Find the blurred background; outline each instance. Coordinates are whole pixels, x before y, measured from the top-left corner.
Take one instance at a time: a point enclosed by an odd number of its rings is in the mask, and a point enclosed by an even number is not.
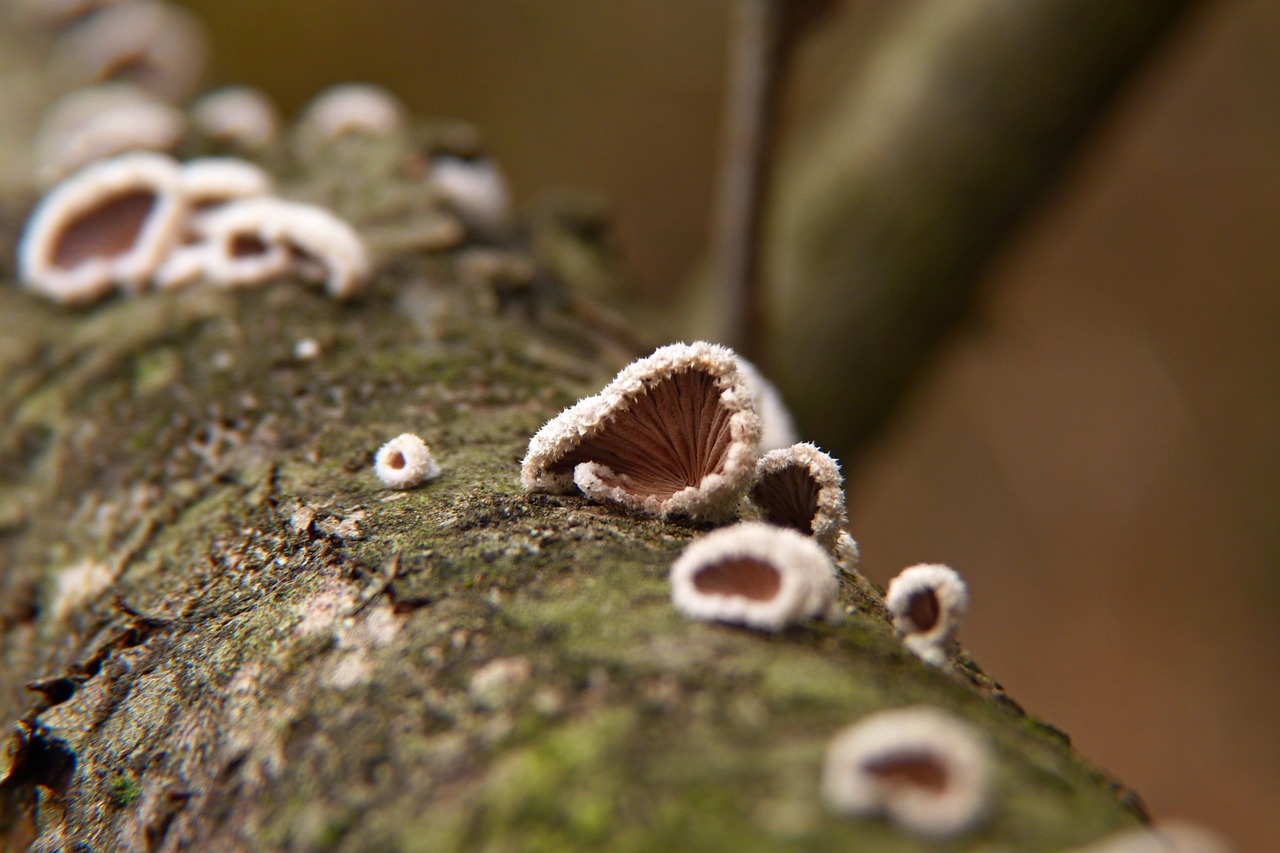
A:
[[[863,548],[865,573],[882,584],[907,564],[952,563],[971,584],[974,606],[961,637],[980,663],[1029,709],[1067,730],[1087,756],[1137,789],[1158,818],[1187,817],[1220,830],[1247,850],[1271,849],[1280,826],[1271,806],[1280,801],[1280,619],[1280,66],[1280,6],[1269,0],[1219,0],[1192,5],[1126,82],[1034,208],[985,255],[964,316],[872,432],[851,432],[797,395],[805,390],[777,360],[766,365],[792,394],[802,430],[845,460],[853,532]],[[458,116],[478,124],[512,183],[518,205],[564,185],[601,189],[611,201],[638,314],[656,318],[656,335],[676,337],[706,328],[696,284],[704,279],[731,17],[730,0],[364,0],[188,0],[211,29],[215,82],[260,85],[290,114],[328,84],[354,79],[381,83],[421,114]],[[859,73],[905,3],[846,0],[812,30],[796,55],[778,122],[780,196],[841,108],[846,81]],[[821,381],[838,385],[874,368],[831,351]],[[773,332],[806,341],[803,322]],[[786,224],[772,223],[771,240],[786,241]]]

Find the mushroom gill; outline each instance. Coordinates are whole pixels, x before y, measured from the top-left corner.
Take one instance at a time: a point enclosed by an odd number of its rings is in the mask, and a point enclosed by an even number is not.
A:
[[[862,768],[867,774],[880,782],[896,788],[914,788],[937,794],[946,790],[949,778],[945,764],[938,756],[923,750],[890,753],[872,757],[863,763]]]
[[[750,495],[752,500],[763,512],[765,520],[772,524],[793,529],[806,535],[813,533],[814,516],[817,512],[820,485],[808,470],[798,465],[792,465],[764,474],[752,489]]]
[[[126,192],[105,198],[93,207],[66,224],[54,250],[52,262],[55,268],[69,270],[91,259],[110,259],[127,254],[135,245],[158,201],[157,193],[151,189],[131,188]]]
[[[697,591],[706,595],[739,596],[755,601],[769,601],[777,595],[782,586],[782,579],[778,570],[771,564],[761,560],[741,556],[726,559],[720,562],[710,564],[700,569],[693,575],[692,582]]]

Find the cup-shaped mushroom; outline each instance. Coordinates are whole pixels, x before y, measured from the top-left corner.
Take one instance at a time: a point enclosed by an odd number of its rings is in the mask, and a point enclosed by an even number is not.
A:
[[[196,213],[206,212],[233,200],[265,196],[273,191],[273,183],[270,177],[263,169],[248,161],[232,157],[204,157],[188,161],[181,166],[180,185],[190,209]]]
[[[263,91],[250,87],[232,86],[218,89],[201,96],[190,108],[191,121],[197,132],[210,140],[250,151],[262,150],[275,141],[279,134],[280,120],[274,104]]]
[[[829,745],[822,777],[822,792],[828,805],[840,813],[863,817],[883,817],[908,832],[934,838],[946,838],[976,827],[990,812],[990,766],[989,745],[975,729],[936,708],[922,706],[877,712],[838,733]]]
[[[829,557],[814,541],[791,530],[749,521],[718,530],[692,541],[669,570],[673,605],[691,619],[737,624],[763,631],[775,631],[829,614],[837,598],[838,586]]]
[[[42,295],[66,304],[82,304],[101,299],[117,286],[135,290],[143,287],[180,235],[186,214],[185,200],[180,190],[178,165],[166,156],[147,153],[131,153],[90,165],[56,186],[37,205],[26,225],[19,248],[20,277],[26,287]]]
[[[842,477],[836,460],[810,443],[801,443],[766,453],[757,465],[757,479],[750,492],[752,502],[758,506],[769,523],[793,529],[812,537],[831,552],[835,550],[837,539],[847,521]]]
[[[733,516],[754,475],[758,455],[759,421],[731,349],[703,342],[668,345],[626,367],[597,395],[583,399],[543,426],[531,439],[521,472],[525,491],[570,493],[577,489],[590,498],[618,503],[655,516],[718,519]]]
[[[440,469],[426,443],[417,434],[405,433],[390,440],[380,448],[375,457],[375,473],[387,487],[397,489],[408,489],[440,475]]]
[[[798,443],[798,435],[793,418],[776,387],[750,362],[739,356],[739,367],[754,398],[756,411],[761,420],[761,431],[760,448],[763,453],[783,448]]]
[[[346,135],[389,136],[401,130],[404,120],[404,108],[393,94],[381,86],[364,83],[343,83],[328,88],[321,92],[307,105],[299,122],[299,131],[321,141],[330,141]]]
[[[930,664],[940,665],[946,661],[946,646],[959,628],[968,607],[968,589],[958,574],[948,566],[937,564],[920,564],[905,569],[890,581],[885,600],[886,605],[893,617],[895,628],[901,633],[908,648]]]
[[[484,233],[491,234],[499,232],[507,226],[510,215],[510,197],[505,178],[493,160],[485,156],[463,157],[450,154],[438,154],[432,158],[428,178],[440,199],[470,227]]]

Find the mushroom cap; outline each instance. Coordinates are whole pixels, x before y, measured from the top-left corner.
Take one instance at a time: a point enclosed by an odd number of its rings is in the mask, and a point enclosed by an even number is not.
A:
[[[505,178],[494,162],[486,157],[465,158],[449,155],[437,155],[432,158],[428,179],[436,191],[454,212],[467,223],[484,231],[498,231],[506,226],[510,217],[510,196]]]
[[[72,25],[56,40],[51,59],[53,66],[62,77],[76,84],[123,80],[135,83],[170,103],[181,103],[194,92],[203,74],[208,51],[207,37],[203,26],[193,14],[182,8],[155,0],[131,0],[106,6]]]
[[[837,539],[847,522],[843,481],[837,461],[810,443],[800,443],[766,453],[757,464],[756,481],[750,492],[752,501],[762,510],[768,523],[791,528],[811,536],[829,551],[835,551]]]
[[[273,191],[273,181],[263,169],[245,160],[231,157],[206,157],[189,160],[181,166],[180,185],[190,207],[197,211],[212,205],[219,205],[231,200],[267,195]]]
[[[886,606],[894,618],[895,628],[904,635],[904,642],[910,649],[929,663],[940,665],[945,659],[945,646],[957,631],[967,610],[968,594],[966,585],[957,573],[949,567],[941,564],[919,564],[905,569],[890,581],[885,600]]]
[[[168,152],[178,145],[186,129],[186,120],[183,114],[136,86],[126,83],[109,83],[77,90],[62,97],[52,105],[41,120],[35,143],[38,179],[45,185],[55,183],[92,162],[130,151]]]
[[[744,522],[709,533],[691,542],[672,565],[670,572],[673,605],[690,619],[731,623],[766,631],[775,631],[831,612],[839,589],[829,557],[814,541],[791,530],[755,522]]]
[[[739,367],[755,399],[755,407],[762,424],[760,446],[762,452],[768,452],[796,444],[799,440],[793,417],[783,401],[781,395],[777,389],[759,370],[754,364],[739,356]]]
[[[201,242],[214,247],[203,257],[208,262],[203,274],[214,282],[232,286],[260,283],[294,271],[308,278],[324,279],[326,289],[333,297],[346,298],[359,293],[370,273],[370,265],[363,241],[349,224],[324,208],[264,196],[234,200],[194,218],[193,228]]]
[[[262,149],[278,138],[280,125],[278,112],[269,97],[259,89],[245,86],[231,86],[214,90],[203,95],[190,107],[191,121],[198,132],[212,139],[232,143],[247,149]]]
[[[367,83],[344,83],[332,86],[319,93],[307,106],[299,122],[300,129],[321,140],[333,140],[348,134],[362,134],[374,136],[387,136],[400,131],[404,122],[404,110],[399,100],[384,87]]]
[[[403,433],[384,444],[377,453],[375,459],[375,473],[386,486],[396,489],[409,488],[440,475],[440,469],[424,441],[417,434]]]
[[[522,468],[522,484],[526,492],[572,493],[576,487],[591,499],[612,501],[655,516],[719,519],[733,516],[755,473],[760,428],[750,392],[744,384],[733,351],[712,343],[669,344],[623,369],[599,394],[583,399],[543,426],[531,439]]]
[[[117,286],[141,290],[179,236],[187,210],[180,188],[178,164],[166,156],[148,153],[131,153],[92,164],[56,186],[39,202],[28,221],[18,248],[20,277],[27,288],[60,302],[77,305],[100,299]]]
[[[990,757],[988,744],[976,729],[933,707],[918,706],[876,712],[836,734],[828,748],[822,776],[822,794],[830,807],[845,814],[867,817],[882,816],[909,832],[933,838],[946,838],[974,827],[990,813]]]

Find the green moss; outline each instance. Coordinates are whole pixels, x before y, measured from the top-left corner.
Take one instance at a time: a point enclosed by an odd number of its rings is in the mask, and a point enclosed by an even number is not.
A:
[[[137,782],[131,774],[122,772],[115,774],[108,778],[107,787],[108,791],[107,796],[111,805],[119,809],[126,809],[141,797],[141,790]]]

